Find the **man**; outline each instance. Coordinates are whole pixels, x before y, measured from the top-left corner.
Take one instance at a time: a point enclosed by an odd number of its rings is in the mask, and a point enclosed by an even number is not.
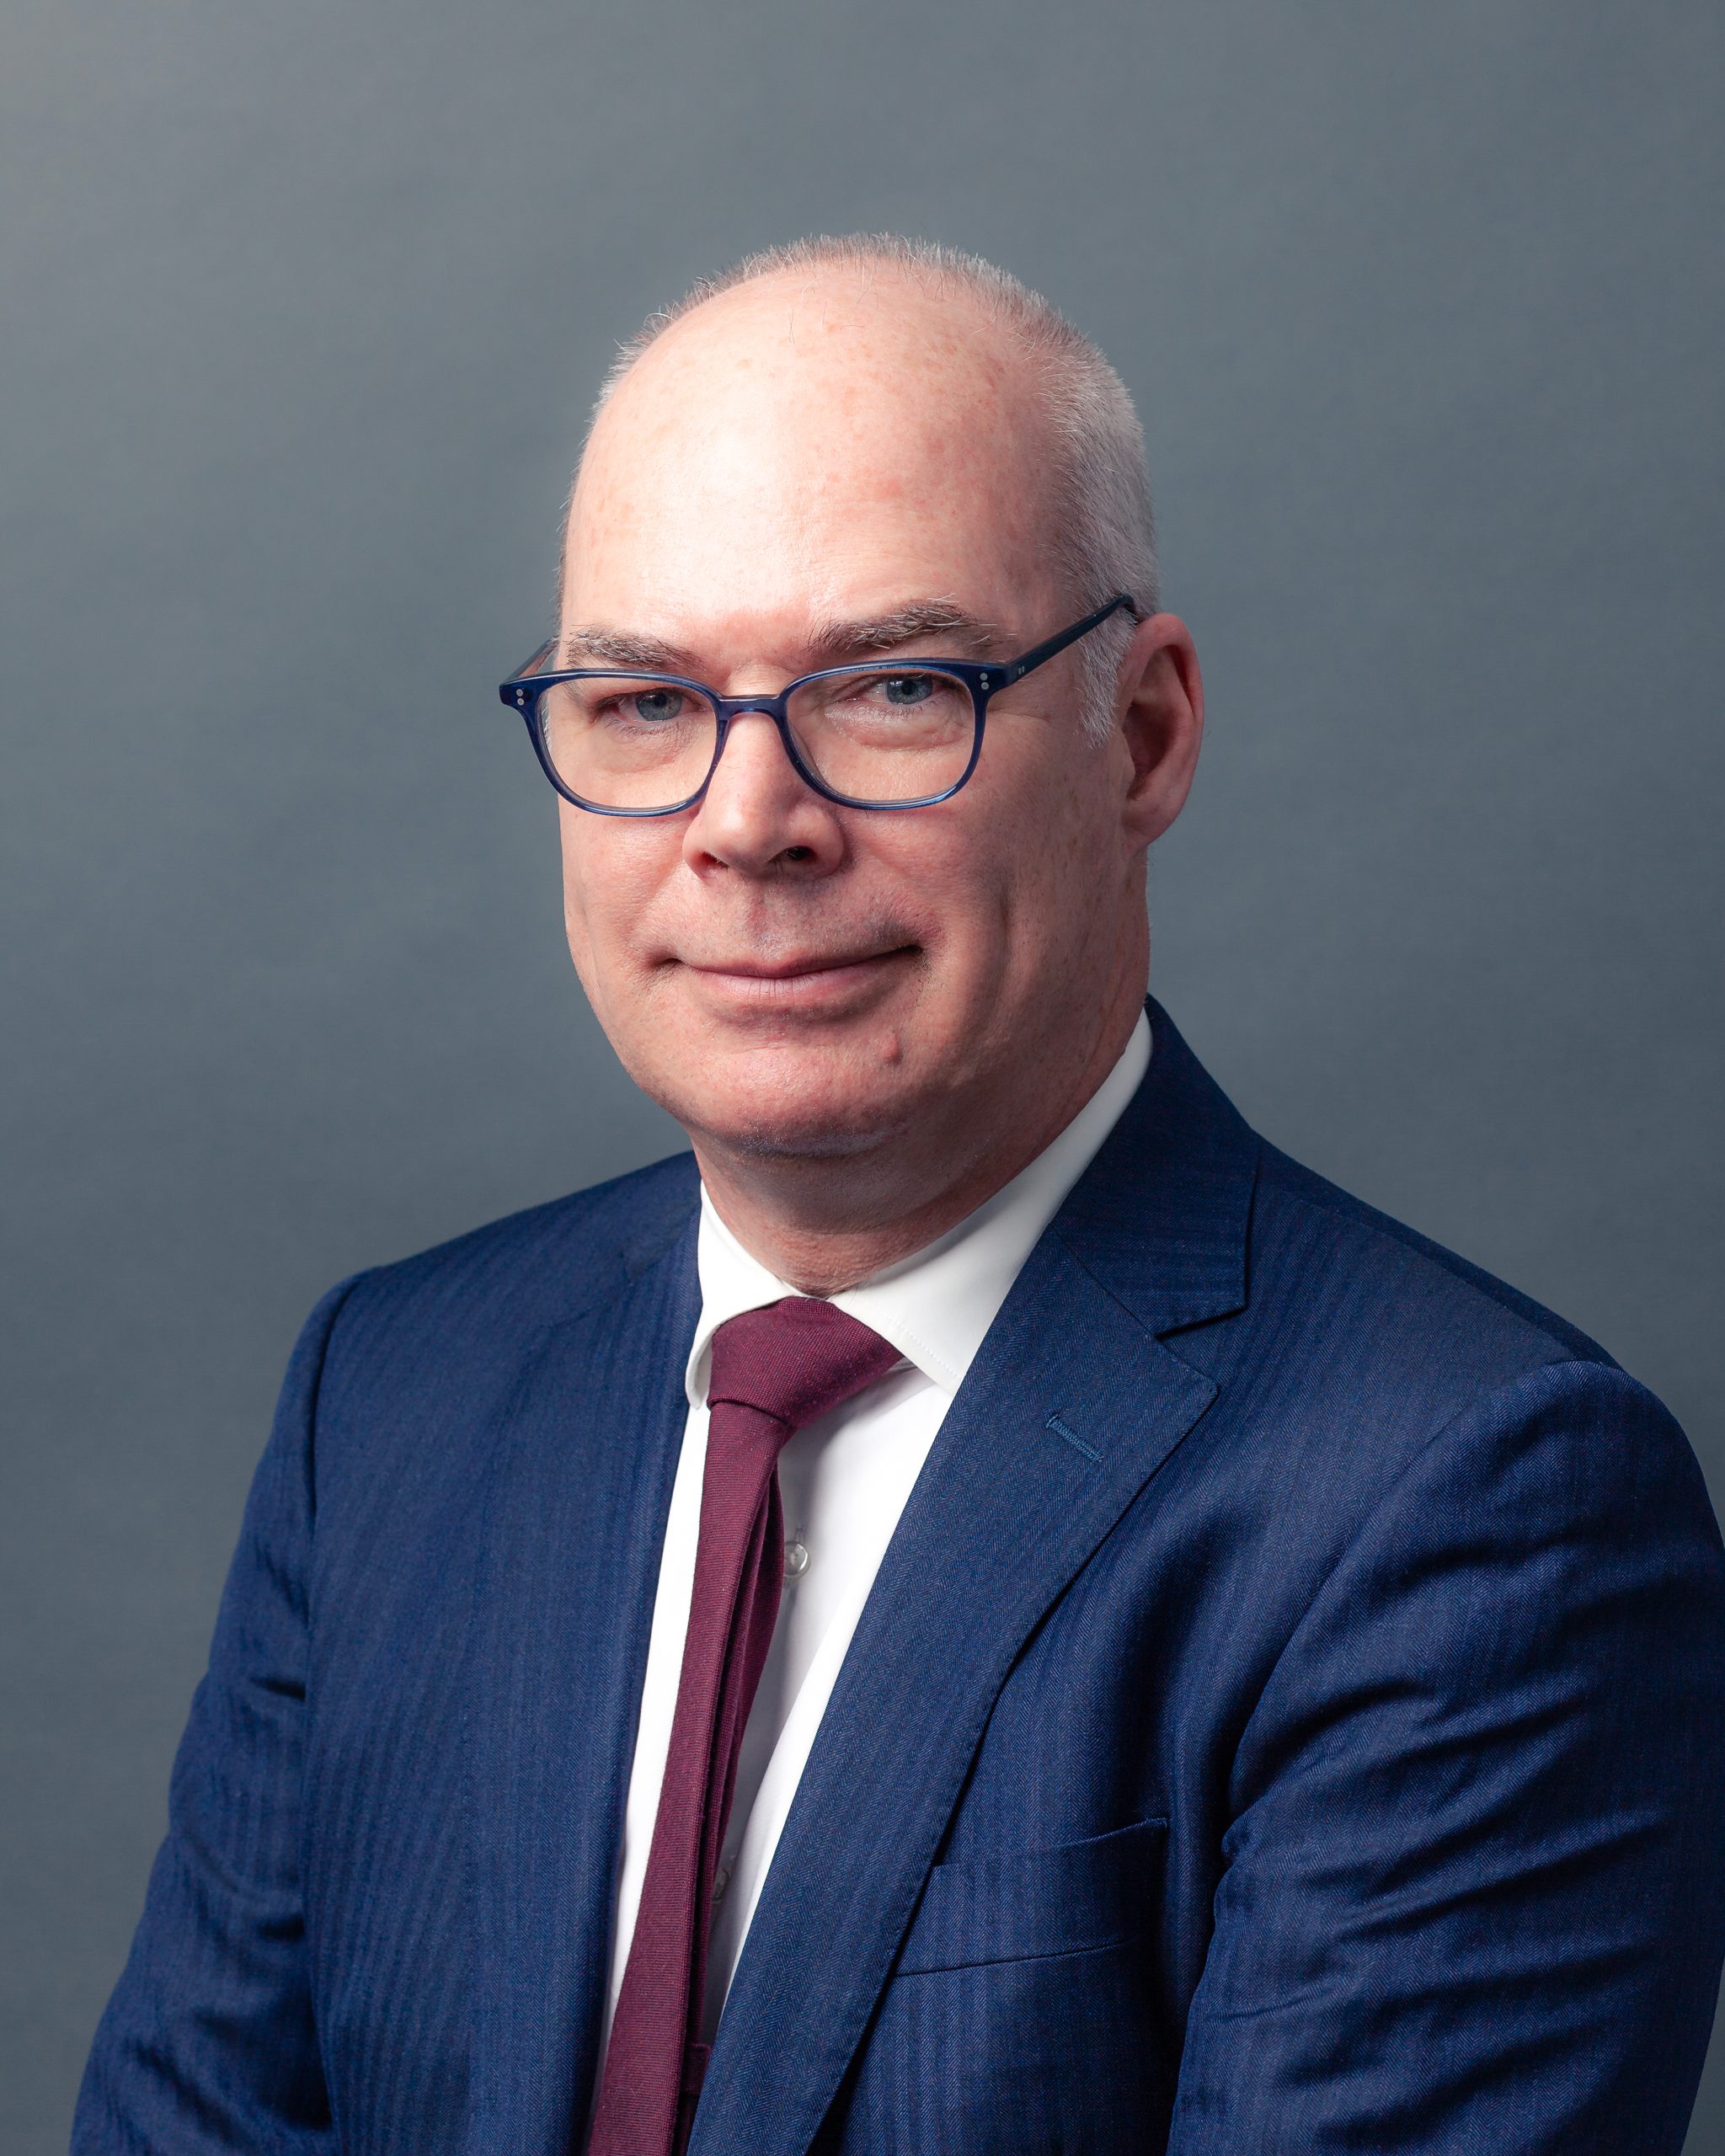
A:
[[[1696,1467],[1664,1411],[1572,1327],[1299,1168],[1247,1129],[1146,994],[1145,854],[1182,808],[1199,745],[1202,690],[1190,636],[1157,602],[1140,435],[1119,380],[1046,306],[986,265],[897,242],[816,243],[755,261],[649,328],[607,387],[572,498],[558,635],[504,691],[560,794],[568,936],[582,984],[627,1069],[689,1132],[686,1155],[340,1286],[296,1349],[174,1777],[173,1818],[131,1960],[98,2036],[77,2118],[77,2148],[766,2156],[900,2152],[1675,2153],[1699,2076],[1725,1934],[1725,1561]]]

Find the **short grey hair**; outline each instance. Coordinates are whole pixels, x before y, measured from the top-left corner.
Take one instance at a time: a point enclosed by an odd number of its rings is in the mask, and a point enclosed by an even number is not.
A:
[[[1081,614],[1123,591],[1131,595],[1139,620],[1159,610],[1160,588],[1151,496],[1142,429],[1129,391],[1100,350],[1046,300],[1009,273],[979,256],[932,243],[884,233],[811,237],[747,255],[723,273],[697,280],[675,304],[654,312],[619,350],[594,405],[594,420],[641,356],[681,318],[724,292],[766,276],[848,266],[867,270],[878,264],[912,274],[938,293],[954,292],[969,300],[1019,341],[1039,376],[1060,461],[1050,488],[1051,542],[1060,580]],[[1101,739],[1111,730],[1118,674],[1135,624],[1124,611],[1076,647],[1087,730]]]

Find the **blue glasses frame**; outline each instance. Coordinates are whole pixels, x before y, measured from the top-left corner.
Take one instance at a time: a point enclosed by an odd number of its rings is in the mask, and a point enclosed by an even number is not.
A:
[[[518,671],[499,686],[499,699],[524,719],[540,766],[558,795],[590,813],[633,819],[681,814],[700,802],[724,752],[730,722],[745,714],[766,716],[774,723],[785,751],[799,777],[817,794],[844,807],[879,811],[930,807],[951,798],[968,782],[980,758],[988,706],[993,696],[1025,678],[1124,608],[1137,617],[1136,602],[1122,592],[1081,619],[1010,661],[979,662],[937,658],[892,658],[822,669],[793,680],[779,691],[728,698],[690,676],[614,666],[539,671],[557,645],[555,638],[542,644]],[[831,787],[807,764],[789,724],[789,701],[796,691],[820,679],[880,671],[885,663],[895,671],[937,670],[964,683],[972,699],[975,725],[969,757],[958,779],[940,792],[905,800],[880,801],[849,797]],[[681,801],[657,808],[622,808],[598,803],[576,794],[559,776],[552,763],[539,714],[539,697],[558,683],[584,679],[615,679],[620,676],[690,691],[705,698],[715,712],[714,755],[698,788]]]

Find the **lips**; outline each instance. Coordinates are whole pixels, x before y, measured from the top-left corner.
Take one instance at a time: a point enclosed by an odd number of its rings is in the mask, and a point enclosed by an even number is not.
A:
[[[913,946],[901,945],[877,950],[852,953],[816,953],[784,959],[765,959],[751,957],[737,959],[702,962],[684,960],[695,971],[718,976],[772,982],[847,970],[911,953]]]
[[[697,1004],[712,1017],[747,1024],[841,1020],[873,1007],[904,977],[903,966],[918,955],[920,947],[911,942],[860,950],[810,952],[769,958],[753,953],[719,961],[681,960],[680,963]]]

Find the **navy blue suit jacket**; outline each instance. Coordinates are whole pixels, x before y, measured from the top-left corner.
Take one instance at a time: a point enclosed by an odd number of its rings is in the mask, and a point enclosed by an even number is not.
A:
[[[948,1416],[880,1571],[790,1813],[718,2031],[691,2155],[1323,2155],[1669,2156],[1680,2148],[1713,2007],[1725,1919],[1725,1560],[1696,1465],[1669,1416],[1592,1342],[1517,1294],[1339,1193],[1253,1136],[1155,1008],[1156,1052],[1143,1089],[1029,1259]],[[173,1780],[171,1820],[131,1956],[96,2039],[75,2127],[77,2150],[567,2156],[592,2089],[626,1784],[697,1305],[695,1169],[683,1156],[344,1283],[312,1315],[294,1356]]]

